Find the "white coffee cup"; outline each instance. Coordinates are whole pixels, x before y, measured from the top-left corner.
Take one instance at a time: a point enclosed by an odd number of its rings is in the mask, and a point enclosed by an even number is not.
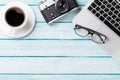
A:
[[[4,7],[3,8],[1,12],[0,21],[0,27],[1,25],[0,29],[7,35],[11,37],[18,38],[27,36],[33,29],[35,24],[35,17],[33,12],[31,8],[24,3],[23,2],[15,1],[16,2],[9,3]]]

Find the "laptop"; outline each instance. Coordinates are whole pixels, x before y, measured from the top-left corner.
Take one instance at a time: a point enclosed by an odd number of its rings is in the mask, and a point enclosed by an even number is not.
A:
[[[85,27],[101,33],[107,36],[108,40],[105,44],[100,44],[100,46],[102,46],[105,50],[109,52],[110,56],[111,54],[113,58],[120,63],[120,1],[118,0],[89,0],[87,4],[80,12],[75,18],[73,21],[74,24],[78,24]]]

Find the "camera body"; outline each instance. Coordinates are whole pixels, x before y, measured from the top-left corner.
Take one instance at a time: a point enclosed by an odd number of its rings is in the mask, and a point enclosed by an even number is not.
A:
[[[39,7],[43,16],[48,24],[49,23],[50,23],[57,19],[61,17],[67,13],[77,8],[78,6],[78,5],[76,1],[77,0],[45,0],[45,1],[40,3]]]

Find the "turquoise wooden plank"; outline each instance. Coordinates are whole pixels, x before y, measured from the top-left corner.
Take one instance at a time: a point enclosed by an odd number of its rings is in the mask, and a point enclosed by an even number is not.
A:
[[[14,1],[20,1],[24,2],[28,4],[33,4],[38,5],[40,1],[45,1],[43,0],[0,0],[0,4],[4,4]],[[85,5],[86,4],[88,0],[77,0],[78,4],[81,5]]]
[[[120,75],[40,75],[36,76],[34,75],[30,76],[32,75],[28,76],[30,75],[26,76],[21,75],[23,76],[8,76],[4,75],[6,76],[0,76],[0,79],[3,80],[120,80]]]
[[[55,23],[51,25],[49,25],[46,23],[37,23],[35,28],[32,33],[28,36],[22,39],[69,39],[67,40],[72,39],[89,39],[87,38],[83,38],[76,35],[74,31],[74,25],[71,23]],[[1,40],[10,39],[10,40],[13,38],[8,37],[5,35],[4,34],[4,33],[0,31],[0,40],[3,39]],[[63,25],[65,26],[62,26]]]
[[[96,55],[96,59],[98,56],[98,58],[102,58],[103,56],[103,58],[108,56],[105,51],[101,49],[101,48],[91,41],[87,41],[75,40],[0,40],[0,56],[50,56],[48,57],[53,56],[58,56],[58,57],[62,56],[66,56],[66,58],[71,56],[78,58],[80,57],[85,58],[84,56],[89,57],[94,58]]]
[[[17,75],[15,74],[20,75],[51,75],[49,74],[54,75],[56,74],[60,75],[73,74],[77,75],[82,74],[86,75],[93,74],[99,74],[97,75],[104,74],[102,75],[107,74],[120,74],[120,67],[119,67],[120,65],[116,63],[116,62],[111,59],[107,59],[99,58],[101,59],[95,58],[94,59],[88,58],[86,59],[82,58],[84,59],[79,58],[81,59],[75,58],[46,58],[48,59],[44,58],[1,58],[0,61],[0,75],[4,75],[6,74],[11,75],[9,74],[13,75]]]

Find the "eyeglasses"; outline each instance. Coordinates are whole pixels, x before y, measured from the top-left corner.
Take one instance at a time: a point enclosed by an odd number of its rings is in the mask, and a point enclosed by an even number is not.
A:
[[[108,38],[104,35],[96,31],[92,30],[88,28],[83,27],[79,25],[75,25],[75,28],[74,29],[76,34],[81,37],[86,37],[90,35],[92,36],[90,36],[93,42],[94,41],[96,43],[101,44],[105,44],[105,43],[107,39]]]

